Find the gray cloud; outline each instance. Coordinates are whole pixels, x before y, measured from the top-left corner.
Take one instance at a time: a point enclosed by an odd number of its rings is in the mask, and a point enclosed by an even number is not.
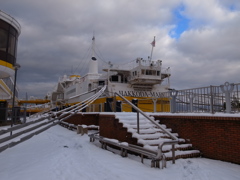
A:
[[[227,81],[239,83],[239,64],[240,56],[239,52],[240,42],[240,3],[233,0],[225,0],[221,1],[213,0],[198,0],[194,1],[186,0],[176,0],[164,1],[154,0],[148,1],[142,0],[134,1],[120,0],[105,0],[101,1],[95,0],[71,0],[67,1],[63,0],[44,0],[40,1],[22,0],[9,0],[1,3],[1,10],[10,14],[18,20],[22,27],[22,32],[19,38],[18,51],[18,63],[22,64],[19,71],[18,84],[20,95],[24,97],[26,92],[30,95],[40,97],[44,97],[46,93],[52,89],[58,80],[59,76],[69,73],[76,72],[82,74],[86,73],[88,69],[87,56],[90,45],[93,32],[95,32],[97,48],[100,51],[104,61],[110,61],[114,63],[126,63],[138,57],[147,58],[150,54],[151,48],[150,43],[155,35],[156,37],[156,45],[154,52],[153,59],[162,59],[164,67],[171,67],[172,71],[171,84],[173,88],[181,89],[212,85],[219,85]],[[176,27],[175,21],[174,12],[179,6],[183,6],[182,15],[190,20],[188,29],[185,30],[178,39],[174,39],[169,35],[172,29]],[[104,65],[103,61],[99,61],[100,67]]]

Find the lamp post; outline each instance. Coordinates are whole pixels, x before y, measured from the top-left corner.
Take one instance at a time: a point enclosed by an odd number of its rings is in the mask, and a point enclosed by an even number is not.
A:
[[[14,82],[13,95],[12,102],[12,106],[11,121],[11,128],[13,125],[13,116],[15,104],[15,100],[16,86],[17,72],[17,71],[21,66],[20,65],[16,63],[14,67],[15,73]],[[12,136],[12,132],[11,130],[11,134]]]

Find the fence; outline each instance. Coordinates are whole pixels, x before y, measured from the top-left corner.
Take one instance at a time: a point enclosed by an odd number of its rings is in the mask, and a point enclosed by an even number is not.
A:
[[[18,123],[22,122],[20,123],[25,123],[26,121],[27,112],[26,114],[26,108],[19,107],[9,108],[1,107],[0,110],[0,124],[8,124],[12,123],[14,124]]]
[[[227,82],[222,85],[218,86],[213,86],[197,88],[192,89],[180,90],[175,90],[173,89],[168,92],[162,94],[163,97],[166,97],[171,99],[170,103],[171,105],[171,112],[182,112],[186,113],[187,112],[202,112],[213,113],[217,112],[234,113],[239,113],[240,111],[240,83],[238,84],[231,84]]]

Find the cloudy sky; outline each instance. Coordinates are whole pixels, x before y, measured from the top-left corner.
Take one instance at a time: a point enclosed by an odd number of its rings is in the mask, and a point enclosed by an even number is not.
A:
[[[74,73],[85,74],[87,71],[88,61],[87,57],[93,33],[95,33],[97,49],[100,53],[103,61],[99,61],[99,70],[106,62],[110,61],[115,64],[124,64],[138,57],[147,58],[151,52],[151,42],[156,35],[156,47],[154,48],[153,59],[162,59],[164,67],[171,67],[171,87],[177,89],[183,89],[213,85],[220,85],[227,81],[234,83],[240,83],[240,0],[137,0],[43,0],[39,1],[27,0],[9,0],[0,2],[0,9],[14,17],[21,25],[21,34],[19,38],[17,62],[22,66],[18,73],[18,85],[20,92],[20,97],[25,97],[26,91],[29,96],[44,97],[47,92],[51,91],[61,75]]]

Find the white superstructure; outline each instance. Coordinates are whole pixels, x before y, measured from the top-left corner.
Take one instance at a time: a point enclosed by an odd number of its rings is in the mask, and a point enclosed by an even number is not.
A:
[[[113,97],[115,92],[119,93],[125,97],[136,98],[160,98],[160,93],[168,91],[170,84],[169,80],[170,74],[170,68],[162,68],[162,60],[158,60],[154,61],[150,59],[146,60],[139,58],[123,66],[119,66],[113,65],[110,62],[107,67],[103,69],[104,74],[98,74],[98,61],[94,53],[95,38],[93,36],[92,49],[93,53],[90,61],[89,70],[88,74],[80,77],[79,75],[65,75],[59,79],[59,81],[55,89],[52,93],[51,98],[53,104],[71,104],[80,102],[96,93],[103,85],[107,85],[107,88],[105,92],[101,97],[101,101],[103,104],[106,98]]]

